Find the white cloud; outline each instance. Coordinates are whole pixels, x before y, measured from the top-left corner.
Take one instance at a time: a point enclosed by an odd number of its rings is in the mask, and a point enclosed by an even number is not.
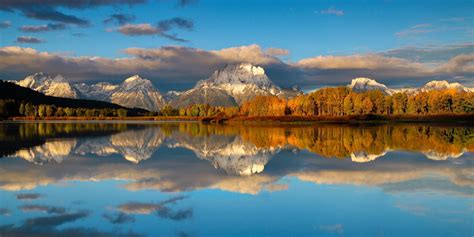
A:
[[[213,71],[222,67],[227,64],[247,62],[263,66],[271,79],[282,87],[297,85],[304,87],[310,87],[340,84],[346,84],[352,78],[359,76],[371,77],[390,85],[399,84],[404,84],[408,81],[421,83],[434,78],[461,78],[465,81],[472,79],[474,72],[473,66],[474,52],[462,53],[466,47],[448,47],[442,50],[428,49],[415,49],[425,52],[423,58],[436,58],[436,61],[421,62],[409,54],[407,49],[392,50],[387,52],[341,56],[320,56],[305,58],[294,63],[286,62],[280,59],[275,55],[284,55],[288,50],[272,48],[264,50],[257,44],[243,46],[226,48],[215,50],[205,50],[196,48],[177,46],[167,46],[156,48],[127,48],[122,51],[128,56],[119,58],[91,57],[78,57],[38,51],[32,48],[26,48],[14,46],[0,47],[0,75],[5,79],[19,79],[29,74],[42,71],[52,74],[63,74],[66,78],[74,80],[121,80],[125,77],[134,74],[139,74],[151,79],[159,85],[164,85],[171,89],[177,85],[187,88],[191,87],[196,81],[208,77]]]
[[[321,14],[327,14],[331,15],[342,16],[344,15],[344,11],[343,10],[339,10],[333,7],[330,7],[330,8],[323,10],[320,11]]]

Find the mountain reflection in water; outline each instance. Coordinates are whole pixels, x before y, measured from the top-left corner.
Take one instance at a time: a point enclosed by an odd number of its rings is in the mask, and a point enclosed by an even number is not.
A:
[[[472,200],[474,187],[473,167],[474,128],[468,127],[410,124],[361,125],[281,125],[277,126],[257,125],[206,125],[198,123],[92,123],[0,123],[1,158],[0,163],[0,190],[7,192],[24,192],[52,185],[80,181],[104,182],[110,180],[120,181],[119,189],[136,192],[146,190],[183,195],[174,197],[184,202],[188,199],[185,193],[202,190],[216,190],[240,194],[258,195],[264,192],[273,192],[289,190],[290,184],[281,180],[292,179],[316,185],[377,187],[387,194],[427,192]],[[178,200],[144,203],[131,200],[116,207],[117,213],[106,213],[103,218],[113,223],[137,221],[134,215],[154,213],[158,216],[172,220],[193,218],[194,213],[191,209],[174,210],[170,207]],[[42,210],[49,213],[61,207],[23,206],[23,210]],[[405,202],[396,208],[414,211]],[[72,213],[86,218],[89,212]]]
[[[151,157],[160,146],[172,148],[183,148],[193,151],[198,158],[208,160],[217,168],[222,168],[231,174],[248,175],[261,172],[263,167],[274,154],[284,149],[296,149],[305,150],[327,158],[349,158],[355,162],[369,162],[383,156],[388,152],[400,150],[423,153],[428,159],[441,160],[460,157],[466,152],[474,150],[474,128],[458,127],[445,127],[418,125],[341,126],[330,125],[320,126],[291,126],[285,127],[229,125],[207,125],[196,123],[142,125],[132,124],[75,124],[33,123],[23,124],[15,124],[16,129],[10,129],[9,134],[0,129],[0,138],[8,138],[15,142],[41,140],[39,144],[14,149],[9,156],[16,156],[37,164],[41,164],[53,160],[59,162],[71,155],[87,155],[91,154],[102,156],[117,154],[129,161],[136,164]],[[248,160],[255,161],[246,165],[230,168],[234,164]],[[95,137],[91,137],[87,132],[93,133]]]

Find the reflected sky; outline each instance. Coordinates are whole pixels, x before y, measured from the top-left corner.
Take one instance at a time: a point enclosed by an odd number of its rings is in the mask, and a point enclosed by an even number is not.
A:
[[[207,125],[196,123],[91,123],[0,123],[0,138],[3,156],[0,160],[0,233],[16,235],[73,236],[96,235],[113,236],[381,236],[473,236],[474,146],[474,128],[439,125],[410,124],[349,126],[336,125],[299,126]]]

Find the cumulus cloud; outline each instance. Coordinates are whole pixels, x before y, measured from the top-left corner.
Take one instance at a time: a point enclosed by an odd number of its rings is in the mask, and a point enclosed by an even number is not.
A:
[[[124,25],[131,22],[135,20],[136,17],[134,15],[126,14],[112,14],[103,21],[104,24],[111,24]]]
[[[450,59],[445,63],[441,64],[437,69],[436,67],[436,72],[443,73],[474,73],[474,53],[470,53],[472,54],[464,54],[458,55]]]
[[[8,20],[0,22],[0,29],[2,29],[9,28],[11,25],[11,21],[6,21]]]
[[[320,11],[321,14],[327,14],[331,15],[342,16],[344,15],[344,11],[343,10],[339,10],[333,7],[330,7],[330,8],[323,10]]]
[[[431,24],[417,24],[419,25],[415,25],[409,28],[395,33],[395,37],[396,36],[399,38],[405,38],[414,37],[428,33],[434,31]]]
[[[303,68],[330,69],[367,69],[371,70],[380,69],[391,69],[398,68],[410,70],[419,70],[424,67],[419,63],[411,61],[404,59],[392,57],[388,57],[378,54],[366,54],[364,55],[336,56],[321,56],[310,58],[303,59],[297,62],[295,65]]]
[[[129,5],[129,6],[146,2],[146,0],[76,0],[74,1],[64,0],[44,1],[28,0],[19,1],[15,0],[4,0],[0,2],[0,10],[13,12],[14,11],[21,11],[26,17],[41,20],[47,20],[78,25],[85,26],[90,24],[88,20],[72,15],[66,14],[57,10],[58,8],[83,9],[92,8],[102,6],[110,6]]]
[[[408,46],[390,50],[382,53],[384,56],[393,57],[403,58],[405,59],[427,63],[434,62],[442,62],[450,59],[458,55],[463,54],[469,54],[474,53],[474,43],[466,42],[468,43],[464,43],[445,45],[430,45],[422,47],[418,47]]]
[[[28,8],[22,9],[23,13],[26,17],[41,20],[47,20],[54,21],[71,24],[74,24],[82,26],[86,26],[90,24],[88,20],[71,15],[68,15],[58,11],[52,8],[46,7],[30,7],[32,8]]]
[[[42,39],[34,37],[28,36],[19,36],[18,38],[17,36],[16,42],[19,43],[43,43],[44,41]]]
[[[194,22],[191,20],[178,17],[177,17],[165,20],[163,20],[158,22],[158,28],[162,30],[163,31],[168,31],[173,29],[174,28],[179,28],[188,30],[192,30],[194,27]]]
[[[117,28],[117,32],[119,32],[125,35],[130,36],[156,35],[175,41],[180,42],[188,42],[188,40],[180,38],[175,34],[169,32],[174,29],[180,29],[191,30],[194,28],[194,24],[192,20],[177,17],[169,19],[158,22],[156,26],[148,23],[136,24],[126,24],[121,26]]]
[[[267,48],[266,51],[267,54],[274,56],[283,56],[288,55],[290,54],[289,50],[280,48]]]
[[[161,32],[158,28],[155,27],[150,24],[146,23],[147,24],[126,24],[117,29],[117,31],[123,34],[130,36],[153,35],[157,34]]]
[[[66,29],[66,25],[62,23],[48,23],[50,24],[38,25],[29,25],[21,26],[19,29],[20,31],[25,32],[31,32],[31,33],[48,31],[59,30],[61,30]]]
[[[412,54],[407,53],[408,49],[396,49],[386,52],[340,56],[321,56],[305,58],[295,62],[286,62],[276,57],[275,53],[280,54],[285,53],[285,49],[277,50],[264,50],[257,44],[213,50],[205,50],[196,48],[177,46],[167,46],[156,48],[129,48],[122,50],[126,57],[116,58],[92,57],[75,57],[45,52],[41,52],[31,48],[25,48],[12,46],[0,48],[0,75],[7,79],[16,79],[39,71],[43,71],[53,74],[61,74],[74,81],[83,80],[121,80],[125,77],[134,74],[139,74],[153,80],[158,87],[164,90],[169,89],[179,90],[192,87],[198,80],[209,77],[213,71],[223,67],[227,64],[246,62],[262,66],[271,79],[284,88],[299,85],[302,89],[318,86],[337,85],[346,84],[354,77],[370,77],[392,86],[416,86],[431,80],[441,78],[445,79],[464,78],[462,82],[469,82],[474,75],[472,71],[472,53],[458,54],[464,48],[473,46],[451,46],[452,50],[442,50],[428,49],[422,58],[437,58],[433,61],[416,60]]]

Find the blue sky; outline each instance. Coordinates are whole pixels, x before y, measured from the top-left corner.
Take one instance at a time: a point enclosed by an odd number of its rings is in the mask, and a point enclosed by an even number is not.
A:
[[[157,49],[168,46],[176,46],[207,51],[252,45],[258,45],[264,54],[268,48],[284,49],[288,53],[284,55],[273,55],[280,63],[289,64],[296,63],[300,60],[321,56],[342,56],[376,54],[412,47],[419,49],[440,49],[457,45],[468,46],[455,51],[461,54],[473,54],[472,39],[474,35],[474,3],[470,1],[266,1],[170,1],[123,0],[96,6],[92,0],[88,5],[72,6],[60,0],[53,1],[48,7],[31,4],[20,4],[6,0],[0,7],[11,11],[0,11],[0,21],[4,26],[0,31],[0,42],[3,47],[16,46],[68,57],[101,57],[109,59],[135,57],[123,51],[130,48]],[[140,24],[147,24],[154,29],[155,33],[141,35],[120,33],[121,25],[102,22],[112,14],[125,14],[135,18],[127,23],[134,27]],[[87,21],[87,25],[80,25],[52,18],[31,17],[28,13],[52,10]],[[158,22],[177,18],[191,22],[191,26],[172,25],[163,33],[186,40],[186,42],[177,41],[156,32],[163,29],[157,27]],[[151,73],[137,69],[135,73],[144,74],[165,87],[171,87],[166,71],[176,70],[176,66],[168,69],[160,65],[161,73]],[[40,32],[21,32],[20,27],[49,24],[64,24],[65,29]],[[75,80],[110,80],[115,74],[90,72],[86,75],[65,75]],[[191,79],[176,78],[185,88],[220,66],[212,65],[209,70],[186,76]],[[428,80],[425,75],[420,79],[411,75],[409,81],[394,81],[392,77],[375,78],[391,84],[414,84]],[[468,84],[472,79],[472,71],[463,70],[463,75],[439,76],[449,80],[457,79]],[[309,78],[306,72],[304,78],[294,83],[311,88],[311,81],[326,84],[332,84],[326,79]],[[442,63],[450,59],[437,55],[417,59],[419,63],[435,62]],[[3,70],[2,77],[22,76],[35,71],[32,69],[23,71]],[[48,72],[53,74],[60,73],[64,74],[63,70],[52,70],[47,66]],[[18,41],[30,41],[32,37],[40,43],[21,43]],[[258,59],[255,63],[272,68]],[[123,75],[136,74],[131,70]],[[380,77],[379,73],[367,74]],[[182,7],[179,2],[189,3]],[[18,37],[31,37],[23,40]],[[285,81],[277,77],[276,81]]]

